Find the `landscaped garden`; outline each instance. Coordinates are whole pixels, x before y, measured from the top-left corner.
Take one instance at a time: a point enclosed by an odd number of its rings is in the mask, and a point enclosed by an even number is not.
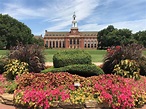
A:
[[[108,109],[131,109],[135,108],[142,107],[146,104],[146,58],[143,52],[143,46],[136,44],[129,44],[125,46],[115,46],[108,48],[105,55],[104,54],[103,65],[97,66],[92,63],[94,59],[86,50],[60,50],[57,52],[53,53],[52,59],[53,63],[53,66],[45,66],[45,56],[43,52],[43,48],[36,45],[19,45],[11,49],[8,55],[1,57],[0,62],[0,94],[9,93],[13,94],[13,105],[17,107],[17,109],[47,109],[51,108],[56,109],[71,109],[75,108],[80,109],[91,109],[95,108]]]

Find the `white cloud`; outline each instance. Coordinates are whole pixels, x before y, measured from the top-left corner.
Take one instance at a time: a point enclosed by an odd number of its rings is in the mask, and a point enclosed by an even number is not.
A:
[[[3,10],[3,14],[8,14],[15,18],[23,20],[24,19],[29,19],[39,17],[41,17],[41,14],[40,14],[42,10],[38,11],[39,10],[35,10],[25,7],[21,4],[11,4],[8,3],[4,4],[5,8]]]
[[[27,20],[27,23],[31,25],[32,32],[34,29],[35,31],[33,24],[35,22],[42,24],[37,26],[42,30],[39,31],[43,31],[46,29],[50,31],[54,31],[67,30],[71,29],[66,27],[72,26],[71,25],[73,12],[75,11],[76,13],[76,19],[78,23],[79,30],[94,31],[98,31],[102,29],[107,27],[109,25],[113,25],[117,28],[128,28],[132,30],[134,32],[145,29],[146,15],[143,10],[145,9],[144,3],[145,5],[145,0],[136,0],[138,1],[124,0],[120,1],[114,0],[42,0],[38,0],[40,4],[37,4],[37,0],[33,5],[33,3],[29,3],[29,0],[26,0],[25,3],[20,0],[11,0],[14,2],[6,2],[0,3],[4,6],[0,8],[0,12],[4,14],[8,14],[13,17],[19,20],[23,21]],[[31,22],[33,18],[34,22]],[[34,33],[39,33],[38,31]]]
[[[47,20],[50,22],[53,22],[51,21],[55,22],[55,25],[54,25],[50,27],[46,29],[48,30],[54,30],[52,31],[62,30],[66,27],[70,25],[71,25],[73,12],[75,11],[76,13],[77,18],[76,19],[78,22],[85,19],[85,18],[90,16],[93,12],[94,9],[98,6],[98,2],[97,1],[99,0],[72,0],[72,4],[68,5],[70,6],[66,5],[64,6],[64,10],[62,7],[61,9],[65,11],[61,12],[63,11],[59,11],[62,13],[58,14],[57,14],[53,17],[55,18],[51,18]],[[61,21],[59,22],[58,23],[58,18]],[[67,2],[69,0],[65,1]],[[57,7],[56,10],[58,10]],[[56,22],[54,21],[57,20]],[[67,7],[67,11],[66,9]]]
[[[81,31],[99,31],[105,28],[107,28],[108,25],[112,25],[116,28],[120,29],[127,28],[131,30],[132,30],[133,33],[144,30],[146,30],[146,19],[142,19],[142,20],[128,21],[119,22],[106,24],[101,25],[95,24],[90,24],[79,26],[79,27]]]

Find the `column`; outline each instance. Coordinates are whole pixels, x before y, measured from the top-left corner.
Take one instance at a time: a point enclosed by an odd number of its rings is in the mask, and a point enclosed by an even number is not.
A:
[[[48,48],[50,48],[50,41],[48,41]]]
[[[74,39],[70,39],[72,40],[72,45],[70,45],[72,49],[74,45]]]
[[[74,48],[78,48],[77,40],[77,38],[75,42],[76,44],[75,45],[76,47]]]
[[[60,48],[60,40],[58,40],[58,48]]]
[[[53,40],[51,40],[51,48],[53,48]]]

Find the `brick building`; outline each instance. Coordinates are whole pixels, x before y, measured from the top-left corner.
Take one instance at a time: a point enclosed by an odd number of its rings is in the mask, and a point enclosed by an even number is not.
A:
[[[72,26],[70,30],[70,32],[56,32],[54,31],[52,32],[45,30],[44,41],[45,46],[49,48],[78,48],[82,49],[89,48],[93,49],[97,48],[98,43],[97,38],[97,34],[99,34],[95,31],[79,31],[78,28],[76,19],[75,19],[76,17],[75,12],[73,16]]]

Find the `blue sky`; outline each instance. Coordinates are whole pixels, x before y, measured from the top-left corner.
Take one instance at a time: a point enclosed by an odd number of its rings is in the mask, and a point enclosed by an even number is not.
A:
[[[78,23],[78,27],[80,31],[99,31],[105,28],[109,25],[115,25],[113,26],[120,29],[125,28],[131,29],[133,33],[144,30],[146,30],[146,0],[0,0],[0,13],[4,14],[8,14],[13,17],[27,25],[32,31],[33,34],[36,35],[44,34],[45,29],[46,30],[51,31],[70,31],[70,30],[72,23],[72,16],[75,10],[77,18],[76,19]]]

